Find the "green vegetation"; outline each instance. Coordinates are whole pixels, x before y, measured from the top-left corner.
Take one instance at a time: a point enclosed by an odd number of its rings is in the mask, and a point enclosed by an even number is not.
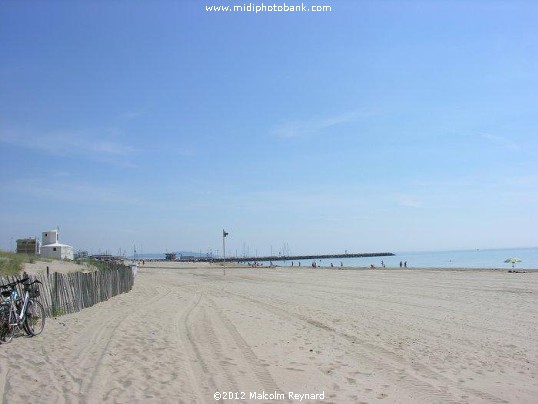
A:
[[[78,264],[84,264],[93,269],[96,269],[100,271],[107,271],[115,269],[122,266],[122,264],[117,262],[109,261],[102,261],[89,258],[85,259],[81,259],[74,261]]]
[[[25,263],[34,263],[39,259],[48,262],[52,262],[55,260],[47,259],[43,259],[35,255],[21,254],[17,254],[12,252],[0,251],[0,276],[16,276],[22,273]],[[86,266],[90,270],[107,271],[115,269],[122,266],[122,264],[118,262],[109,262],[92,259],[87,259],[79,260],[81,259],[75,261],[75,263]],[[85,268],[82,266],[81,270]]]
[[[51,316],[53,317],[59,317],[64,315],[67,314],[65,310],[61,308],[56,307],[52,308]]]
[[[20,274],[23,269],[24,263],[34,263],[36,259],[35,255],[22,254],[18,254],[10,252],[0,251],[0,276],[15,276]]]

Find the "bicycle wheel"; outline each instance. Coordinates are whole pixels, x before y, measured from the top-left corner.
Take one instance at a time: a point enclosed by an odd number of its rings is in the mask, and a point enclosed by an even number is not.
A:
[[[16,325],[7,325],[2,332],[2,341],[5,343],[10,343],[12,340],[15,334]]]
[[[10,342],[12,340],[8,338],[9,324],[9,306],[5,304],[1,304],[3,305],[0,305],[0,341],[6,342]]]
[[[0,324],[0,340],[5,343],[8,343],[12,341],[15,331],[15,325],[10,325],[10,318],[9,309],[6,309],[2,315],[2,320]]]
[[[39,301],[33,300],[29,300],[26,312],[26,317],[24,323],[24,328],[26,332],[30,335],[35,336],[39,335],[43,330],[45,323],[45,313],[44,309],[42,305]]]

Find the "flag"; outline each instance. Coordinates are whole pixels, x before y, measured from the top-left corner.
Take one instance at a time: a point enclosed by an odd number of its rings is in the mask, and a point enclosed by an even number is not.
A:
[[[223,231],[223,238],[225,238],[229,233],[224,230]]]

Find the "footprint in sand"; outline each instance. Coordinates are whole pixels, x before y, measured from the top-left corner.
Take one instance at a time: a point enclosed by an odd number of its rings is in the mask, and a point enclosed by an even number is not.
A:
[[[388,397],[388,395],[384,393],[381,393],[377,395],[377,399],[383,399],[387,397]]]

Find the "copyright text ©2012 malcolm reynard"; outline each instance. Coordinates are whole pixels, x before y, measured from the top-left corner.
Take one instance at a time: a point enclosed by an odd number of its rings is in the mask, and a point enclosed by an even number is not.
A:
[[[288,392],[287,394],[279,392],[268,392],[264,391],[260,392],[233,392],[231,391],[227,392],[214,392],[214,399],[217,400],[263,400],[267,401],[274,400],[292,400],[301,402],[307,400],[324,400],[325,396],[325,392],[317,393],[304,393]]]

